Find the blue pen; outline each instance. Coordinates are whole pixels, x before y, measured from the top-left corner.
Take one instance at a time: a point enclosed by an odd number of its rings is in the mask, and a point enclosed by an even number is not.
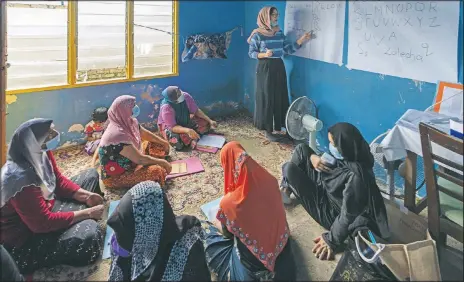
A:
[[[372,241],[372,243],[376,244],[376,241],[374,236],[372,232],[369,230],[368,233],[369,236],[371,241]]]
[[[374,250],[373,250],[368,246],[366,246],[366,248],[363,252],[364,255],[367,256],[373,256],[374,254]],[[371,231],[369,229],[368,233],[369,237],[372,242],[372,243],[376,244],[376,241]]]

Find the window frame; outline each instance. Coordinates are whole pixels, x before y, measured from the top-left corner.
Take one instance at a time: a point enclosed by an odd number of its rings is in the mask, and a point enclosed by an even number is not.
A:
[[[6,95],[14,95],[55,90],[70,89],[91,86],[105,85],[119,83],[132,82],[136,81],[179,76],[179,44],[178,40],[179,18],[179,0],[172,0],[173,17],[173,33],[172,40],[173,44],[172,69],[172,73],[150,76],[140,76],[134,77],[134,1],[126,1],[126,37],[125,35],[126,50],[125,54],[126,58],[126,78],[86,82],[79,83],[76,81],[77,75],[77,64],[78,60],[77,47],[77,29],[78,1],[68,1],[67,13],[68,17],[67,30],[67,84],[52,86],[47,86],[30,88],[6,90]]]

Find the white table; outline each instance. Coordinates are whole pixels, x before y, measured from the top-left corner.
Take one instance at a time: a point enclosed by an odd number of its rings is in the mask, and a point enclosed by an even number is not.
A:
[[[400,122],[406,114],[400,119],[392,130],[386,135],[381,144],[385,158],[389,161],[393,161],[405,158],[405,167],[406,171],[405,176],[404,203],[405,207],[414,212],[418,213],[426,207],[426,196],[416,205],[415,201],[416,195],[416,178],[417,156],[422,156],[421,140],[418,125],[420,121],[424,121],[426,115],[429,117],[431,113],[412,110],[408,110],[409,113],[414,112],[418,118],[424,118],[421,120],[417,120],[413,123],[407,124]],[[442,147],[432,143],[433,152],[438,155],[459,164],[463,164],[463,160],[461,156]],[[447,133],[449,132],[449,118],[447,122],[436,125],[439,129]],[[436,114],[436,118],[443,118],[442,115]],[[463,172],[457,171],[461,174]],[[455,169],[449,168],[455,171]]]

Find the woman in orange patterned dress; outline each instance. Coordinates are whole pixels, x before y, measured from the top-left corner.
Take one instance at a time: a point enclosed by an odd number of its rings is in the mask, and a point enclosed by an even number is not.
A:
[[[140,126],[136,118],[140,111],[139,107],[135,104],[135,97],[127,95],[123,95],[115,99],[108,112],[108,116],[109,124],[107,130],[103,134],[98,152],[102,171],[101,176],[106,188],[129,188],[143,181],[152,180],[164,185],[165,179],[171,170],[171,166],[164,158],[169,151],[170,146],[168,142]]]

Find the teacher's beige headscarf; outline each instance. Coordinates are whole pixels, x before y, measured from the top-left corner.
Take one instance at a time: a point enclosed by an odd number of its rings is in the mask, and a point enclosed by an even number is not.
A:
[[[276,9],[275,7],[267,6],[261,9],[259,13],[257,18],[257,22],[258,28],[253,30],[250,36],[247,40],[250,44],[252,36],[256,33],[259,33],[265,36],[266,36],[270,37],[275,35],[279,30],[280,32],[280,28],[279,26],[271,27],[271,11],[273,8]]]

